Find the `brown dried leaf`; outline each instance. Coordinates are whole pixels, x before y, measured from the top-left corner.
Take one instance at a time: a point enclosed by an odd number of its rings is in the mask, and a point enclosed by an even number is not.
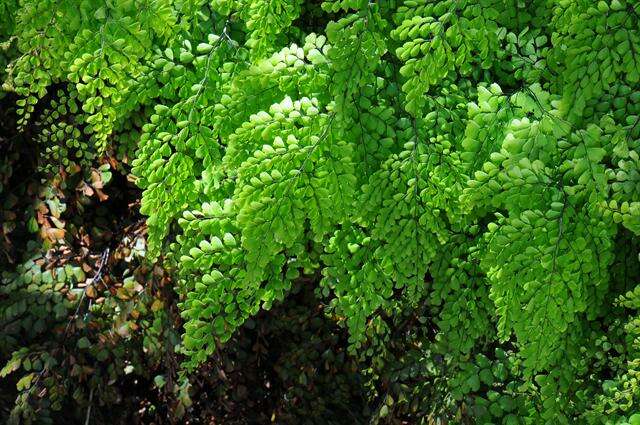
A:
[[[55,242],[56,241],[64,239],[65,234],[65,230],[57,228],[51,227],[48,228],[44,229],[46,233],[46,238],[50,240]]]
[[[94,192],[93,188],[86,183],[87,182],[82,181],[80,186],[82,186],[77,190],[80,190],[84,195],[89,197],[93,196]]]
[[[85,290],[87,297],[92,298],[96,298],[97,294],[97,292],[94,286],[92,285],[88,285]]]
[[[102,189],[104,186],[102,181],[100,172],[96,169],[92,169],[91,172],[91,185],[96,189]]]
[[[97,194],[99,199],[101,202],[106,200],[110,197],[102,191],[100,189],[96,188],[96,194]]]

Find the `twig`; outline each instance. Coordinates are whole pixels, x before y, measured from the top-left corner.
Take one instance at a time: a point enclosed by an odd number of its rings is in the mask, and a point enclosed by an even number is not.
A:
[[[84,425],[88,425],[90,420],[90,416],[91,412],[93,395],[94,391],[94,388],[91,388],[90,392],[89,403],[87,410],[86,416],[85,420]]]
[[[110,249],[107,247],[102,253],[98,269],[92,280],[90,284],[86,285],[79,300],[75,311],[73,315],[70,319],[66,326],[63,339],[66,340],[67,335],[72,322],[77,316],[83,300],[86,294],[88,288],[93,285],[94,282],[101,279],[102,272],[104,264],[107,262],[109,255]]]

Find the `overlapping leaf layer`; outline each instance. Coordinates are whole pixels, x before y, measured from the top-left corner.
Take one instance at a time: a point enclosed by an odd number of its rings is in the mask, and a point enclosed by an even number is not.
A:
[[[277,303],[288,303],[291,288],[312,284],[330,319],[348,331],[347,351],[358,361],[371,402],[368,414],[373,420],[446,421],[488,423],[640,423],[637,236],[640,232],[640,3],[629,0],[508,1],[504,0],[327,0],[321,3],[296,0],[83,0],[77,12],[74,1],[5,2],[13,18],[7,22],[8,64],[3,87],[16,93],[21,127],[37,121],[38,143],[51,155],[47,167],[86,167],[111,148],[129,159],[142,192],[141,212],[148,217],[148,260],[162,257],[175,279],[184,327],[181,346],[185,370],[190,373],[217,353],[248,320]]]

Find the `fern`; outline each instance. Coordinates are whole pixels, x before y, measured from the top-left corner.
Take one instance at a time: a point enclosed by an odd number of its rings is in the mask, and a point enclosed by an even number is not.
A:
[[[18,55],[9,62],[4,88],[15,91],[21,128],[30,130],[51,160],[42,159],[44,173],[88,167],[111,150],[132,167],[142,194],[140,211],[147,216],[149,259],[164,258],[175,279],[184,326],[181,348],[187,373],[206,362],[259,312],[289,301],[291,289],[310,284],[326,304],[325,315],[347,331],[349,352],[360,364],[375,421],[388,417],[413,423],[428,417],[463,423],[469,416],[484,423],[636,423],[638,417],[636,320],[626,310],[636,308],[636,238],[640,230],[640,92],[638,28],[640,5],[626,0],[598,1],[407,0],[391,1],[330,0],[323,3],[276,0],[247,1],[84,0],[74,15],[72,2],[20,2],[3,38],[15,33]]]

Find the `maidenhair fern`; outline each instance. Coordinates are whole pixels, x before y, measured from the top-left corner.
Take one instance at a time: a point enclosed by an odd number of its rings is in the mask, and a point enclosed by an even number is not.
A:
[[[164,257],[176,279],[184,328],[181,350],[189,372],[210,358],[249,319],[278,302],[285,302],[294,284],[312,285],[326,302],[326,315],[348,331],[348,351],[362,362],[375,406],[372,417],[439,418],[458,421],[467,414],[484,423],[639,423],[637,324],[637,273],[620,272],[638,253],[622,247],[621,238],[635,239],[640,232],[640,4],[632,1],[533,1],[471,0],[337,1],[242,0],[192,1],[151,0],[113,1],[84,0],[73,14],[70,2],[23,1],[17,10],[14,24],[19,55],[8,64],[5,86],[17,93],[21,125],[36,124],[39,142],[63,167],[86,161],[136,135],[137,143],[132,164],[142,194],[141,211],[147,218],[150,258]],[[411,375],[415,410],[393,407],[391,382],[405,382]],[[405,354],[393,353],[391,341],[400,337],[412,342]],[[623,348],[610,358],[604,342],[610,334]],[[422,381],[433,382],[442,394],[433,395]],[[147,122],[131,129],[131,116]],[[423,409],[422,401],[447,399]],[[385,368],[398,361],[398,376]]]
[[[559,422],[579,413],[547,399],[551,390],[570,399],[577,390],[567,380],[587,377],[569,368],[558,374],[564,359],[579,356],[578,348],[591,342],[587,327],[608,313],[610,271],[616,256],[614,239],[621,225],[635,231],[638,211],[634,182],[637,159],[634,121],[612,109],[633,103],[633,75],[627,75],[622,93],[586,115],[586,105],[612,89],[617,75],[605,59],[594,68],[576,63],[564,49],[590,59],[582,48],[589,32],[608,24],[633,37],[634,17],[623,19],[613,7],[559,6],[538,12],[552,17],[557,29],[551,37],[533,16],[515,23],[501,20],[501,10],[527,13],[519,7],[498,2],[406,2],[402,5],[326,2],[325,9],[346,13],[327,25],[327,39],[311,33],[302,48],[292,45],[268,59],[260,59],[264,48],[254,41],[258,24],[270,12],[259,3],[248,10],[246,56],[238,38],[234,54],[216,67],[231,73],[218,89],[220,96],[191,156],[172,156],[177,165],[164,173],[160,196],[149,192],[142,202],[155,202],[153,217],[163,215],[161,239],[182,210],[182,233],[170,248],[184,281],[185,348],[193,366],[215,351],[217,337],[224,341],[249,316],[283,298],[294,279],[321,272],[320,289],[332,298],[329,310],[348,326],[354,354],[382,336],[368,331],[377,315],[392,314],[397,296],[412,306],[431,303],[446,355],[485,349],[494,340],[514,343],[522,366],[520,379],[540,387],[540,417]],[[168,141],[184,132],[179,126],[160,135]],[[624,54],[633,55],[633,41],[617,48]],[[205,76],[207,85],[226,74]],[[145,161],[144,174],[159,166]],[[171,156],[157,146],[153,155]],[[584,86],[585,72],[596,83]],[[595,18],[582,23],[580,12]],[[270,34],[282,31],[273,23]],[[540,68],[552,61],[550,72]]]

